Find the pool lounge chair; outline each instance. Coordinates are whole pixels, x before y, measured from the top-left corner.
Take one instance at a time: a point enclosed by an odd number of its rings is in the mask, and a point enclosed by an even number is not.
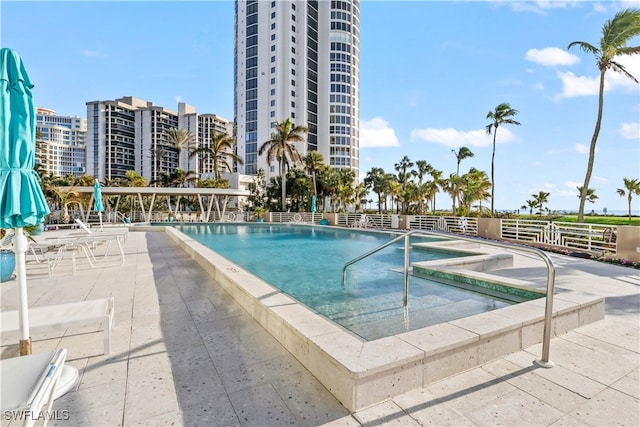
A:
[[[3,412],[3,420],[15,425],[10,421],[22,421],[22,425],[29,427],[34,425],[39,419],[43,419],[43,427],[47,424],[57,386],[65,364],[67,353],[65,348],[54,351],[0,360],[0,372],[1,408]]]
[[[110,341],[111,331],[113,327],[114,307],[114,297],[60,304],[41,306],[29,308],[29,318],[31,330],[46,329],[60,329],[65,330],[71,326],[78,325],[100,324],[104,334],[104,355],[109,354],[111,348]],[[0,312],[0,329],[2,333],[7,333],[19,331],[19,314],[17,310]]]

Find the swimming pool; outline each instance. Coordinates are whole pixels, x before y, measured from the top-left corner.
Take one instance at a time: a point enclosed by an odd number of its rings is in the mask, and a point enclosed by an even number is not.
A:
[[[404,254],[404,244],[393,245],[349,267],[345,288],[341,282],[341,271],[346,262],[387,242],[398,234],[392,233],[285,224],[202,224],[196,225],[175,225],[176,228],[329,319],[364,339],[373,340],[424,327],[505,307],[514,303],[507,294],[492,296],[453,286],[431,278],[409,277],[408,308],[403,307],[403,276],[401,272]],[[410,262],[432,261],[474,255],[463,251],[437,251],[415,248],[410,251]],[[411,242],[427,242],[435,239],[414,237]]]
[[[355,411],[493,360],[498,357],[530,347],[542,341],[545,306],[544,298],[533,299],[506,307],[370,341],[361,338],[291,297],[174,227],[147,224],[134,227],[139,231],[164,232],[181,249],[197,262],[214,280],[209,286],[221,287],[307,369],[349,410]],[[517,266],[516,275],[533,262],[529,257],[500,251],[477,243],[471,249],[479,255],[417,263],[445,277],[454,270],[465,275],[470,281],[483,280],[489,283],[500,283],[515,288],[535,289],[537,283],[544,285],[547,271],[534,269],[525,281],[492,272]],[[582,292],[564,291],[555,296],[554,313],[555,335],[604,318],[604,299]],[[424,243],[446,251],[459,245],[453,234],[450,240]]]

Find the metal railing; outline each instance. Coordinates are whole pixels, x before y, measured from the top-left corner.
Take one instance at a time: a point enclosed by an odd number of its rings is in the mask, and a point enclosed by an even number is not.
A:
[[[617,227],[612,225],[600,224],[557,222],[538,220],[505,219],[501,220],[501,228],[502,238],[529,243],[544,244],[566,248],[570,250],[578,250],[598,252],[616,252]]]
[[[451,239],[467,241],[485,245],[525,252],[537,255],[544,261],[547,267],[547,279],[545,312],[542,355],[541,360],[535,362],[544,367],[552,367],[554,363],[549,361],[551,330],[551,325],[553,310],[553,296],[555,280],[555,268],[552,261],[546,253],[540,249],[508,243],[485,240],[477,238],[469,237],[434,231],[416,230],[412,230],[397,237],[347,262],[342,269],[342,286],[346,287],[346,269],[351,265],[377,252],[404,238],[404,289],[403,293],[404,307],[407,307],[408,301],[409,243],[411,236],[418,234],[422,235],[443,237]]]

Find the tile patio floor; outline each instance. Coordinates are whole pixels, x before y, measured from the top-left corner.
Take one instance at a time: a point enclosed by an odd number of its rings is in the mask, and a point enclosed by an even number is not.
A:
[[[605,319],[551,339],[551,360],[557,365],[551,369],[538,368],[531,362],[542,354],[538,345],[351,414],[287,351],[215,284],[214,280],[161,232],[131,232],[125,246],[126,262],[123,267],[111,256],[96,269],[80,258],[75,275],[64,259],[49,280],[46,267],[29,259],[27,266],[30,307],[111,296],[115,296],[116,308],[111,355],[102,355],[102,335],[95,327],[71,328],[64,332],[32,333],[34,354],[65,346],[68,350],[68,363],[80,369],[80,383],[70,392],[54,402],[54,409],[68,411],[68,420],[51,420],[49,426],[280,426],[477,425],[544,426],[585,425],[602,426],[617,425],[640,426],[640,273],[636,270],[581,259],[552,255],[557,270],[556,290],[575,289],[607,297]],[[16,280],[1,284],[1,310],[17,308]],[[2,334],[0,358],[16,357],[18,334]],[[509,272],[516,277],[545,274],[533,267]],[[2,426],[20,425],[3,417]]]

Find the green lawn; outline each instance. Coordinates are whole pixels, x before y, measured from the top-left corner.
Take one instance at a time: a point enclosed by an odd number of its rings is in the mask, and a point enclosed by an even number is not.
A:
[[[640,226],[640,217],[634,216],[631,217],[631,223],[628,216],[595,216],[585,215],[583,223],[604,224],[618,226],[632,225],[633,226]],[[553,221],[560,222],[571,222],[576,223],[578,219],[577,215],[568,215],[552,219]]]

